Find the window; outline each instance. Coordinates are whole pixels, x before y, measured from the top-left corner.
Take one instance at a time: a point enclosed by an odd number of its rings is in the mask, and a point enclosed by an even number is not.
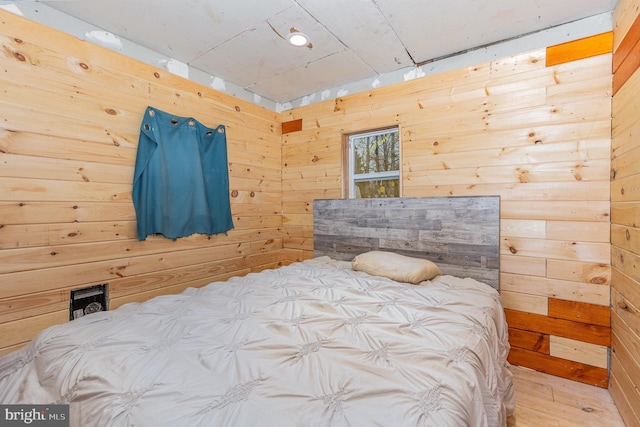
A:
[[[384,198],[400,196],[400,164],[399,155],[400,149],[398,128],[387,129],[348,135],[348,155],[348,198]]]

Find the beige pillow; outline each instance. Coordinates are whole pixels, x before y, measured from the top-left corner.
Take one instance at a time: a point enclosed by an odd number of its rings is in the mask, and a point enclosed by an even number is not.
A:
[[[353,270],[366,272],[371,275],[386,277],[399,282],[404,282],[416,284],[442,274],[440,269],[436,264],[429,260],[410,257],[390,252],[380,251],[371,251],[359,255],[354,258],[352,262],[352,266]]]

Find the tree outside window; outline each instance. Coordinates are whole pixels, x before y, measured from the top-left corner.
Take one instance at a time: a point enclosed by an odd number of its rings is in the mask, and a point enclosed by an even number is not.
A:
[[[400,196],[400,160],[399,133],[397,128],[350,135],[349,140],[349,198],[384,198]]]

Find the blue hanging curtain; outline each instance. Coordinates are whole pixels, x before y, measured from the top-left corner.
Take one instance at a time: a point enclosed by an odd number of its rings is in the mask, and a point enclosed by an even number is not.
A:
[[[138,240],[145,240],[148,235],[158,233],[173,239],[197,233],[214,234],[225,232],[233,228],[229,196],[229,183],[225,126],[209,128],[192,118],[176,116],[148,106],[141,124],[135,168],[132,196],[137,218]]]

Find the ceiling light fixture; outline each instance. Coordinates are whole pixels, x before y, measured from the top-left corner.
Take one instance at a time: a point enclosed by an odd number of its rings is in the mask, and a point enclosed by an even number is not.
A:
[[[287,36],[288,42],[294,46],[299,46],[297,47],[308,45],[309,43],[309,37],[305,34],[301,32],[297,31],[291,31]]]

